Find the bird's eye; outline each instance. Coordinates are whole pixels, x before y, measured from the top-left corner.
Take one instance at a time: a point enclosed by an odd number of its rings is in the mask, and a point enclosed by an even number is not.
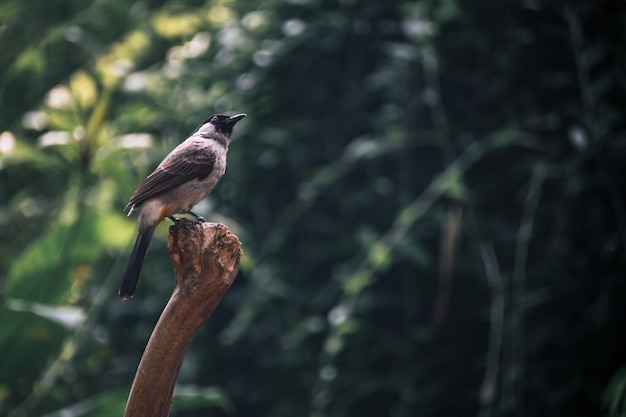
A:
[[[218,122],[219,118],[217,116],[213,116],[210,120],[211,123],[215,123]]]

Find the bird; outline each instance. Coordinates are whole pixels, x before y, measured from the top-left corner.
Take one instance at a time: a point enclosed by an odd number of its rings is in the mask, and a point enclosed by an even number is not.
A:
[[[138,209],[138,234],[119,291],[119,297],[124,300],[134,297],[144,259],[156,226],[166,218],[176,221],[175,214],[188,214],[200,221],[205,220],[190,210],[212,190],[226,171],[226,157],[234,125],[247,115],[242,113],[231,116],[216,114],[203,121],[190,137],[185,140],[169,153],[157,167],[140,185],[134,192],[124,209],[128,211],[128,216]]]

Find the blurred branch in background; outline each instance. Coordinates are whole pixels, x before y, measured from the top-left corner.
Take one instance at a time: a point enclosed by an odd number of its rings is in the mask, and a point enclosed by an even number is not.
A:
[[[545,169],[540,165],[536,165],[529,180],[528,190],[525,200],[522,216],[516,238],[512,277],[512,298],[510,320],[511,325],[510,352],[504,352],[505,359],[508,355],[510,359],[508,366],[510,373],[510,380],[508,384],[510,391],[511,408],[515,410],[524,408],[523,397],[520,393],[520,386],[524,378],[524,360],[526,324],[525,311],[527,305],[526,298],[526,273],[529,247],[533,233],[535,218],[539,204],[543,185],[545,180]]]
[[[377,279],[377,275],[389,269],[392,257],[391,253],[406,235],[436,202],[446,195],[454,195],[459,186],[460,180],[470,168],[493,149],[505,148],[515,143],[517,136],[514,132],[496,132],[487,142],[477,143],[470,147],[434,179],[430,183],[428,187],[409,205],[402,209],[389,229],[370,248],[358,268],[347,277],[342,279],[344,287],[343,295],[339,302],[329,313],[329,320],[332,325],[324,343],[324,348],[320,363],[319,377],[313,389],[313,398],[311,416],[325,416],[325,409],[331,400],[328,390],[329,380],[325,375],[337,372],[336,356],[342,349],[345,343],[344,338],[352,332],[356,324],[353,317],[358,300]]]

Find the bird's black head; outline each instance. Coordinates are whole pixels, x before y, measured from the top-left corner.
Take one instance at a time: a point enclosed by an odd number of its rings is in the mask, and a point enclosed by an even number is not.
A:
[[[217,114],[219,115],[214,115],[208,118],[200,125],[196,131],[206,130],[202,128],[207,126],[209,123],[216,132],[224,134],[229,137],[232,133],[234,125],[246,116],[246,114],[238,114],[233,116],[229,116],[221,114]]]

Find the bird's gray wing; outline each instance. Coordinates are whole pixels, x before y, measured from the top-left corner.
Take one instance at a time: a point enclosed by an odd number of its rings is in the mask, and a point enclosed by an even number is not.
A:
[[[204,179],[212,172],[216,159],[215,153],[207,146],[202,143],[194,142],[182,144],[171,152],[162,162],[143,182],[132,195],[125,209],[134,206],[136,207],[140,205],[147,199],[193,179]]]

